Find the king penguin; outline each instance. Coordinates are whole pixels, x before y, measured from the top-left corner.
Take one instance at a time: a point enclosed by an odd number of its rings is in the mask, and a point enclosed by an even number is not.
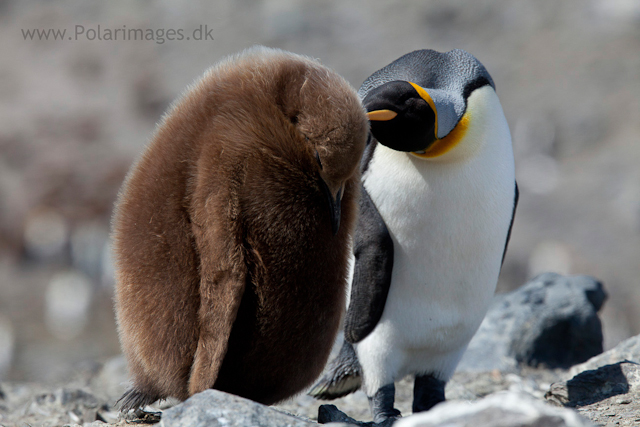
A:
[[[485,315],[492,299],[510,235],[518,199],[510,132],[491,77],[483,65],[472,55],[460,49],[442,53],[432,50],[418,50],[405,55],[371,75],[358,90],[370,119],[371,131],[361,164],[363,188],[354,243],[354,264],[349,305],[344,323],[345,344],[325,375],[309,394],[326,400],[342,396],[362,387],[368,397],[374,422],[384,423],[401,415],[394,407],[395,382],[407,375],[415,376],[412,412],[424,411],[445,400],[444,388]]]
[[[322,373],[344,313],[352,232],[355,226],[360,185],[359,165],[370,125],[356,91],[339,75],[311,59],[275,49],[254,48],[216,64],[179,99],[164,116],[146,150],[127,176],[118,200],[112,225],[116,266],[116,289],[115,304],[119,336],[134,384],[120,400],[122,410],[135,409],[170,396],[182,400],[212,387],[270,405],[306,389]]]

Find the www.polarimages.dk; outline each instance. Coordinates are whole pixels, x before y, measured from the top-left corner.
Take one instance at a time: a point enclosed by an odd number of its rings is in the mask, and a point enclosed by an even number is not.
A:
[[[61,40],[76,41],[80,40],[95,41],[153,41],[160,45],[168,41],[213,41],[213,29],[208,27],[208,25],[200,25],[196,28],[190,31],[181,28],[177,29],[169,28],[146,29],[138,28],[127,28],[125,24],[119,28],[105,28],[100,25],[93,27],[86,27],[82,25],[75,25],[73,33],[65,29],[39,29],[35,28],[29,29],[21,29],[24,40],[52,40],[56,41]]]

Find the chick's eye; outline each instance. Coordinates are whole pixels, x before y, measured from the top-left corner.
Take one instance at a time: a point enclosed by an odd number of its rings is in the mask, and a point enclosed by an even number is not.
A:
[[[318,164],[321,170],[323,169],[322,163],[318,152],[316,150],[315,155],[315,157]]]

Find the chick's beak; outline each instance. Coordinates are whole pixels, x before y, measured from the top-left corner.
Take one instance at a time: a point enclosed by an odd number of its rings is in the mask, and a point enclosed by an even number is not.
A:
[[[340,224],[341,212],[341,201],[343,193],[344,188],[344,184],[342,184],[334,195],[325,180],[321,178],[320,181],[320,185],[327,198],[328,203],[330,212],[330,217],[332,229],[333,234],[336,235],[339,229]]]

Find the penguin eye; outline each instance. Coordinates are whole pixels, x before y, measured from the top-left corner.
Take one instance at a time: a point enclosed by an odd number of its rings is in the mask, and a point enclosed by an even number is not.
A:
[[[316,150],[315,155],[315,157],[318,164],[321,170],[323,169],[323,166],[318,152]]]

